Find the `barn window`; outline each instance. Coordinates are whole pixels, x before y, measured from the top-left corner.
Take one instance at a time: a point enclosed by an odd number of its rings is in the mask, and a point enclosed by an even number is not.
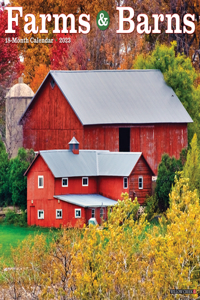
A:
[[[100,208],[100,218],[104,219],[102,218],[104,218],[104,212],[103,208]]]
[[[62,178],[62,187],[68,187],[68,178]]]
[[[38,219],[44,219],[44,210],[38,210]]]
[[[92,209],[91,216],[93,218],[95,218],[95,209]]]
[[[44,180],[43,176],[38,176],[38,188],[44,188]]]
[[[129,188],[128,187],[128,178],[126,177],[123,178],[123,184],[124,182],[123,187],[125,189]]]
[[[82,186],[88,186],[88,177],[82,177]]]
[[[143,178],[141,175],[138,179],[138,185],[139,189],[143,189]]]
[[[130,128],[119,128],[119,151],[122,152],[130,152]]]
[[[53,78],[52,77],[50,84],[52,89],[55,87],[55,82]]]
[[[62,219],[62,209],[56,209],[56,219]]]
[[[75,209],[75,218],[81,218],[81,209]]]

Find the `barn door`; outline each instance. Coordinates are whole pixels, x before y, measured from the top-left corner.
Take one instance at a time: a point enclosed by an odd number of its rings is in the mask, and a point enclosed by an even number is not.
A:
[[[130,152],[130,128],[119,128],[119,152]]]
[[[35,225],[36,224],[36,220],[35,222],[36,218],[35,212],[36,214],[35,206],[30,206],[30,225]]]

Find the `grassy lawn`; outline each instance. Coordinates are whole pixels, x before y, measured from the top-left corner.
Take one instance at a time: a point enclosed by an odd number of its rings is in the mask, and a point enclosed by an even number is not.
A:
[[[32,236],[38,234],[42,234],[46,235],[47,239],[47,241],[50,241],[53,235],[54,230],[48,229],[50,228],[32,227],[20,227],[12,225],[8,225],[0,224],[0,260],[3,255],[3,258],[6,263],[6,264],[10,265],[11,261],[10,263],[11,245],[13,248],[15,247],[22,241],[27,238],[31,235]]]

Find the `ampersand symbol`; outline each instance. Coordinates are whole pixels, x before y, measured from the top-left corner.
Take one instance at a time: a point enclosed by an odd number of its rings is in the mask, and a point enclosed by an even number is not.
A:
[[[108,18],[104,18],[104,13],[102,13],[101,12],[100,17],[98,21],[98,25],[101,26],[107,26],[108,24],[108,20],[107,22]]]

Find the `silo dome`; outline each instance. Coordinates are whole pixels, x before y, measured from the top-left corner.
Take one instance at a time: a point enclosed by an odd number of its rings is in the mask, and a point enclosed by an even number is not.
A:
[[[10,89],[6,95],[6,147],[8,152],[11,157],[15,157],[17,155],[19,147],[22,147],[23,143],[23,129],[21,125],[18,125],[18,122],[29,104],[34,95],[34,93],[30,87],[24,83],[23,84],[23,79],[21,76],[18,80],[19,82],[12,87]]]
[[[18,83],[16,84],[10,89],[6,95],[6,98],[21,98],[21,97],[25,98],[29,98],[34,96],[34,92],[32,90],[27,84],[23,83]]]

